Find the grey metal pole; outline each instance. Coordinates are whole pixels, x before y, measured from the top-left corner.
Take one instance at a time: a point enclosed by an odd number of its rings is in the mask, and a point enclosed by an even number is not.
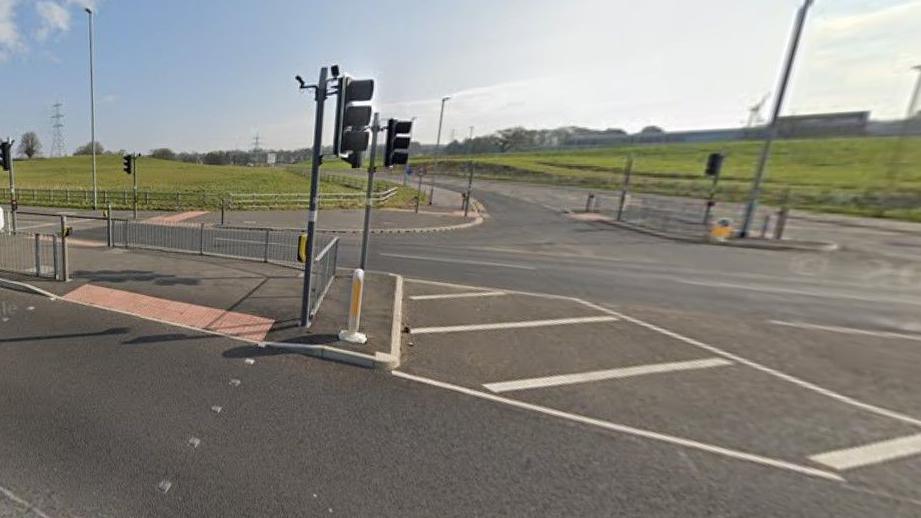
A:
[[[132,173],[133,179],[133,218],[137,221],[138,215],[138,171],[136,157],[135,157],[132,162],[133,169]]]
[[[474,172],[474,168],[471,155],[472,154],[474,126],[470,126],[469,140],[467,153],[468,157],[468,180],[464,204],[464,217],[468,217]]]
[[[419,213],[420,206],[423,186],[422,183],[422,173],[421,175],[422,169],[417,173],[418,181],[416,200],[415,209],[415,213]]]
[[[323,129],[324,107],[327,96],[327,77],[328,71],[327,67],[321,67],[319,77],[315,90],[316,109],[315,114],[315,128],[312,149],[312,157],[310,187],[310,196],[308,212],[307,229],[308,238],[307,247],[307,255],[304,266],[304,274],[300,320],[301,327],[309,327],[310,323],[311,285],[312,272],[315,253],[315,235],[318,210],[319,180],[319,169],[321,161],[322,133]]]
[[[363,228],[360,258],[360,269],[365,270],[366,266],[370,229],[370,222],[372,203],[373,179],[375,171],[375,163],[377,144],[377,135],[380,130],[379,115],[376,111],[373,116],[371,129],[372,133],[371,138],[371,148],[369,160],[367,189],[366,194]]]
[[[62,248],[61,255],[62,281],[66,282],[69,281],[68,266],[68,251],[66,230],[67,228],[67,215],[60,215],[60,227]]]
[[[901,127],[900,134],[896,144],[889,170],[889,177],[890,187],[892,187],[897,179],[901,168],[901,164],[905,141],[912,119],[915,114],[916,105],[921,94],[921,65],[911,68],[918,71],[919,75],[914,89],[910,99],[905,118]]]
[[[93,202],[93,210],[97,210],[97,203],[98,199],[97,188],[97,170],[96,147],[95,124],[95,100],[94,77],[94,14],[93,10],[89,8],[85,8],[89,18],[89,39],[90,61],[90,90],[91,112],[91,142],[92,164]]]
[[[633,166],[633,156],[629,154],[625,167],[625,173],[623,185],[621,190],[617,216],[617,221],[622,221],[623,213],[625,208]]]
[[[445,102],[451,98],[447,96],[441,99],[441,106],[438,129],[437,133],[435,153],[436,157],[435,166],[432,171],[431,186],[429,205],[432,205],[434,200],[435,178],[435,172],[439,164],[440,152],[440,141],[442,130],[443,117],[445,108]]]
[[[743,224],[738,237],[746,238],[751,230],[760,195],[767,162],[769,158],[772,144],[778,133],[778,121],[782,108],[806,19],[807,13],[814,0],[804,0],[803,5],[799,8],[791,39],[774,105],[771,119],[767,128],[767,134],[764,142],[755,173],[749,201],[746,207]]]
[[[16,201],[15,182],[15,173],[14,160],[12,160],[12,150],[10,153],[11,157],[9,167],[10,197],[10,227],[14,235],[17,231],[16,214],[19,205]],[[7,138],[11,149],[14,142],[11,138]]]

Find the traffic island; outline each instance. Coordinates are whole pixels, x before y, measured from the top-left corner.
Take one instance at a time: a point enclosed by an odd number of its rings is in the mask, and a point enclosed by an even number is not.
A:
[[[402,300],[403,277],[394,274],[371,272],[365,274],[359,329],[368,339],[365,343],[352,343],[340,339],[340,332],[346,328],[350,310],[352,283],[350,271],[340,269],[324,299],[320,311],[306,332],[301,328],[297,320],[278,321],[261,344],[268,347],[300,352],[308,355],[370,368],[393,369],[399,366],[401,358]]]

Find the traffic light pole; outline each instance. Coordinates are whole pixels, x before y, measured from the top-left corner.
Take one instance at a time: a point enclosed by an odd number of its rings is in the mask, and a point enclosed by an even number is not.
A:
[[[133,191],[133,217],[136,221],[138,217],[138,172],[136,158],[135,156],[132,160]]]
[[[755,215],[762,187],[766,166],[773,142],[778,133],[778,122],[783,104],[806,19],[807,12],[814,0],[804,0],[803,4],[798,11],[797,17],[785,62],[781,80],[778,90],[773,109],[772,117],[768,125],[766,138],[764,142],[757,166],[748,203],[745,210],[743,225],[739,233],[739,237],[744,238],[748,237]]]
[[[315,250],[315,234],[318,210],[319,170],[321,159],[322,136],[324,113],[324,106],[327,96],[327,77],[328,71],[327,67],[321,67],[318,82],[315,88],[315,97],[316,105],[314,138],[312,148],[312,154],[309,209],[307,223],[307,255],[304,265],[304,275],[300,321],[301,327],[309,327],[311,315],[309,313],[311,302],[311,281]]]
[[[375,171],[375,164],[377,145],[377,137],[380,130],[379,113],[375,112],[373,115],[373,119],[371,127],[371,146],[368,171],[368,179],[366,195],[360,261],[360,269],[365,270],[366,266],[370,229],[370,222],[372,203],[373,179]]]
[[[10,226],[12,233],[16,233],[17,229],[16,216],[18,205],[16,201],[14,164],[12,158],[12,152],[10,155],[9,171],[10,183]],[[9,140],[11,147],[13,141]]]

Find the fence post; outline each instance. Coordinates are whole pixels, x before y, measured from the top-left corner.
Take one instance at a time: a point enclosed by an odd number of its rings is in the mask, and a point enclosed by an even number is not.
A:
[[[760,236],[762,239],[766,238],[770,224],[771,220],[771,214],[766,214],[763,223]]]
[[[112,220],[112,211],[111,204],[108,204],[106,213],[107,229],[107,246],[110,248],[114,247],[113,223]]]
[[[620,196],[619,204],[617,214],[617,221],[622,221],[628,193],[633,164],[633,156],[629,155],[625,167],[625,174]]]
[[[269,229],[265,229],[264,234],[264,247],[263,262],[268,263],[269,255],[270,231]]]
[[[35,233],[34,237],[35,257],[35,271],[37,277],[41,277],[41,264],[40,241],[40,234]]]
[[[591,207],[594,200],[595,195],[593,193],[589,193],[587,197],[585,211],[586,213],[591,212]]]
[[[59,268],[57,237],[53,234],[51,235],[52,245],[52,258],[54,273],[54,279],[57,280],[61,279]]]
[[[199,242],[199,251],[200,255],[204,255],[204,231],[205,225],[204,223],[200,223]]]
[[[67,215],[60,215],[61,250],[62,281],[66,282],[69,281],[68,270],[68,258],[67,235]]]
[[[774,231],[774,239],[780,240],[782,238],[789,213],[789,206],[790,190],[788,187],[784,192],[782,200],[782,206],[778,213]]]

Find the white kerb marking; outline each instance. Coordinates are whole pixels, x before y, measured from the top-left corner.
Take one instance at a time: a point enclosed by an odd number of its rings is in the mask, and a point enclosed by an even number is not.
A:
[[[378,255],[389,257],[439,262],[497,267],[528,270],[536,270],[537,268],[529,266],[523,265],[482,261],[478,261],[438,257],[411,255],[383,253]]]
[[[830,467],[837,470],[845,470],[879,463],[915,455],[921,453],[921,434],[888,440],[851,448],[833,451],[810,456],[810,460]]]
[[[609,322],[616,321],[619,319],[612,316],[592,316],[590,317],[582,317],[555,319],[526,321],[463,325],[435,327],[424,327],[411,329],[412,335],[489,330],[514,329],[579,324]]]
[[[483,291],[481,292],[449,293],[439,294],[409,296],[410,300],[418,301],[421,300],[436,300],[449,299],[466,298],[485,297],[502,296],[507,294],[505,292],[497,291]]]
[[[21,498],[7,488],[0,486],[0,495],[12,501],[16,504],[39,517],[40,518],[50,518],[49,516],[37,508],[29,502]]]
[[[550,376],[484,384],[483,386],[494,393],[567,385],[653,374],[701,369],[732,365],[733,363],[722,358],[709,358],[697,360],[643,365],[571,374]]]
[[[842,482],[846,481],[840,476],[831,472],[740,451],[725,448],[678,437],[601,420],[503,397],[398,371],[391,371],[393,375],[405,379],[426,384],[498,403],[612,431],[631,435],[724,456],[820,478]]]
[[[903,339],[917,341],[921,341],[921,335],[881,331],[876,331],[836,326],[815,324],[793,321],[794,322],[784,321],[770,320],[769,323],[783,326],[806,329],[826,331],[847,334],[871,336],[883,338],[898,339]]]

